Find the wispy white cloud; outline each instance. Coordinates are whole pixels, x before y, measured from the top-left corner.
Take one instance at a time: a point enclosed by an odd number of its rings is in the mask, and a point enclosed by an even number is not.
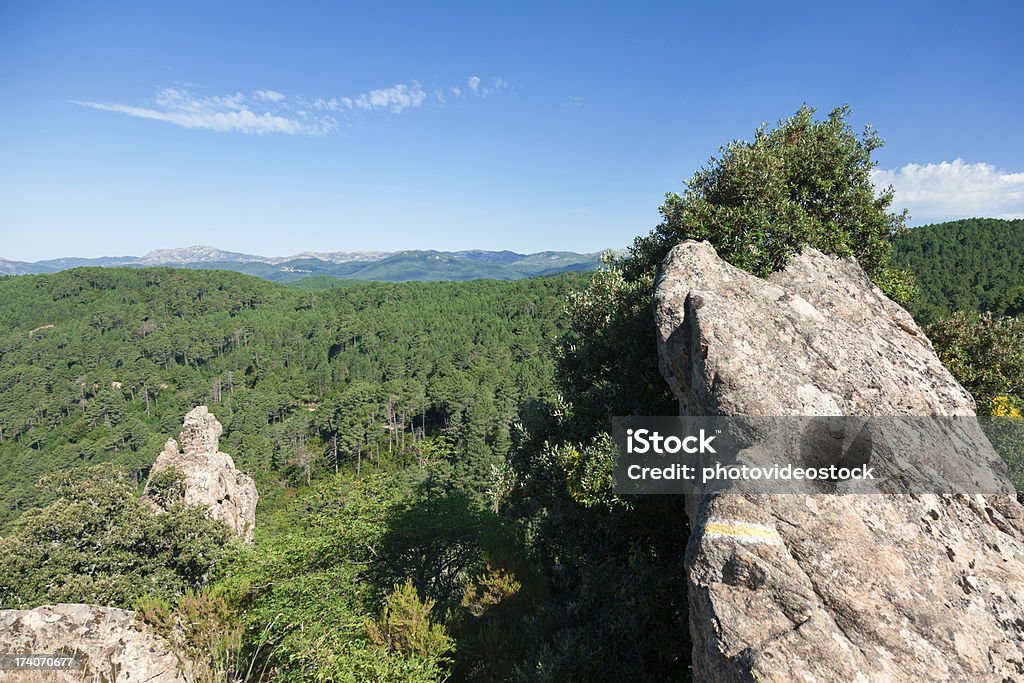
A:
[[[351,97],[346,96],[327,99],[321,98],[313,101],[311,106],[319,111],[327,110],[335,112],[350,110],[360,110],[364,111],[385,110],[394,113],[400,113],[407,109],[419,108],[427,98],[427,93],[419,83],[414,82],[410,84],[397,84],[388,88],[377,89]]]
[[[251,96],[240,93],[223,96],[199,96],[187,89],[177,88],[167,88],[158,92],[153,106],[147,107],[121,104],[86,101],[71,101],[75,104],[99,110],[116,112],[139,118],[162,121],[190,129],[202,129],[220,132],[237,132],[259,135],[274,133],[296,135],[314,135],[327,133],[337,127],[333,119],[299,114],[294,116],[287,115],[280,105],[285,96],[270,91],[258,91]],[[280,96],[276,99],[266,97],[267,92]]]
[[[256,99],[267,102],[279,102],[285,99],[285,96],[281,93],[271,90],[256,90],[253,94]]]
[[[895,191],[894,207],[908,209],[915,223],[978,216],[1006,218],[1024,217],[1024,172],[1010,172],[986,163],[967,163],[958,158],[951,162],[920,164],[911,163],[897,169],[876,169],[871,176],[876,187],[883,188],[891,185]]]
[[[186,84],[158,91],[152,104],[147,106],[74,100],[74,104],[99,110],[116,112],[139,118],[162,121],[187,128],[261,135],[272,133],[299,135],[322,135],[338,129],[338,117],[349,117],[358,112],[388,112],[396,114],[422,107],[428,100],[428,91],[419,82],[411,81],[350,96],[309,99],[300,96],[290,99],[280,92],[268,89],[255,90],[249,94],[238,92],[229,95],[205,96],[196,94],[192,85]],[[471,92],[479,97],[502,92],[511,86],[500,78],[492,79],[490,88],[479,77],[471,76],[466,81]],[[456,97],[462,97],[465,91],[457,84],[446,88],[432,88],[438,104],[446,104],[445,91],[451,92]]]
[[[474,75],[467,78],[466,82],[470,93],[479,97],[485,98],[492,94],[501,94],[511,87],[509,83],[501,78],[497,77],[489,79],[486,83],[479,77]]]
[[[427,95],[419,83],[414,82],[410,85],[398,84],[389,88],[377,89],[359,95],[353,98],[340,98],[347,107],[368,111],[383,109],[396,113],[400,113],[406,109],[417,108],[422,105]]]

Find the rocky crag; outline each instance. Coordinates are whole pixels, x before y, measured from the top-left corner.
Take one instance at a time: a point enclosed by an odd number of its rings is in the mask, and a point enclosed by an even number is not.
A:
[[[206,406],[197,406],[185,416],[179,442],[169,438],[151,469],[150,482],[157,473],[172,469],[180,471],[184,479],[184,504],[205,506],[211,518],[223,521],[245,542],[252,543],[255,521],[255,512],[258,496],[252,477],[236,469],[231,456],[219,451],[219,439],[223,432],[222,426]],[[152,488],[148,485],[144,495],[154,498]]]
[[[170,643],[136,618],[134,611],[85,604],[57,604],[26,610],[0,610],[0,653],[45,653],[77,656],[84,665],[79,670],[59,672],[0,672],[1,680],[108,681],[112,683],[168,683],[188,680],[181,672],[195,669],[192,663],[178,660]],[[151,485],[156,474],[173,468],[182,474],[183,503],[207,507],[210,518],[222,520],[245,542],[252,542],[257,494],[252,478],[236,469],[230,456],[218,450],[222,426],[205,406],[198,406],[185,416],[180,443],[170,438],[154,464],[144,494],[159,507],[159,499]]]
[[[147,626],[137,621],[133,611],[83,604],[60,604],[28,610],[0,610],[0,653],[43,653],[75,657],[81,667],[73,670],[37,672],[21,671],[0,671],[0,680],[19,681],[59,681],[63,682],[104,681],[111,683],[182,683],[188,679],[179,670],[179,663],[169,643]]]
[[[688,505],[691,533],[687,554],[694,679],[704,681],[1011,681],[1024,679],[1024,512],[1004,480],[1005,495],[759,495],[723,494],[692,499]],[[972,416],[975,403],[938,360],[930,343],[907,312],[885,297],[855,263],[808,250],[766,281],[724,263],[708,243],[686,242],[675,247],[664,261],[656,281],[654,301],[662,372],[679,400],[681,415],[836,415],[859,416],[909,415]]]

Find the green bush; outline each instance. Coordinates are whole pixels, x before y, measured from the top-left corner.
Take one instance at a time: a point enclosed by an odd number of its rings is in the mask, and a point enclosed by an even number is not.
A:
[[[686,240],[708,240],[724,260],[755,275],[765,276],[784,267],[791,257],[807,245],[837,256],[854,256],[877,285],[898,302],[905,303],[915,294],[911,277],[891,265],[891,238],[905,231],[906,213],[889,213],[893,197],[891,187],[878,194],[869,177],[875,165],[870,155],[884,143],[870,127],[859,137],[846,121],[850,111],[846,106],[834,109],[824,121],[814,120],[815,109],[804,106],[774,129],[758,128],[752,141],[731,141],[687,182],[684,194],[669,193],[660,209],[663,220],[649,235],[638,237],[624,257],[606,257],[604,269],[591,280],[589,287],[570,298],[568,321],[558,369],[560,385],[582,425],[583,435],[608,429],[610,416],[628,414],[663,414],[674,406],[658,370],[651,299],[656,269],[672,247]]]
[[[807,245],[837,256],[853,256],[876,281],[898,299],[906,294],[899,286],[903,276],[890,270],[891,238],[905,230],[906,213],[888,213],[894,195],[890,187],[877,195],[869,176],[874,166],[870,155],[884,144],[870,127],[859,137],[844,119],[850,114],[847,106],[834,109],[824,121],[814,121],[814,109],[804,106],[772,131],[763,126],[756,131],[753,141],[734,141],[721,148],[721,154],[688,180],[685,194],[669,193],[660,210],[664,221],[648,236],[637,239],[631,257],[631,270],[654,267],[674,244],[690,239],[710,241],[724,260],[761,277],[783,268],[791,257]]]
[[[241,549],[220,566],[216,588],[228,598],[245,623],[244,661],[255,661],[254,669],[268,671],[281,681],[442,681],[451,673],[457,653],[446,623],[455,619],[467,586],[486,568],[491,556],[505,552],[517,539],[494,514],[483,509],[432,470],[444,468],[434,464],[375,471],[359,476],[344,471],[307,489],[279,513],[291,520],[286,531],[260,540],[255,547]]]
[[[191,674],[189,680],[198,683],[219,683],[223,681],[240,681],[252,678],[254,661],[246,661],[242,658],[243,626],[241,620],[223,596],[207,589],[199,591],[189,589],[174,601],[147,595],[136,602],[135,607],[138,618],[147,623],[170,643],[182,669],[189,669]]]
[[[988,313],[979,314],[960,311],[927,327],[927,332],[940,358],[958,381],[975,398],[979,415],[997,418],[983,423],[988,438],[1009,466],[1011,479],[1020,500],[1024,501],[1024,426],[1021,422],[1024,411],[1024,317],[994,317]]]
[[[1024,409],[1024,317],[995,317],[988,313],[981,314],[960,311],[927,327],[926,331],[940,358],[961,385],[968,390],[977,402],[979,413],[985,415],[1000,415],[999,405],[1003,406],[1003,415],[1009,415],[1009,409]]]
[[[145,492],[147,497],[162,508],[166,508],[172,505],[183,501],[185,493],[185,485],[184,476],[180,469],[172,468],[167,468],[151,474],[146,484]]]
[[[429,598],[421,600],[411,579],[395,586],[387,597],[379,618],[367,620],[366,627],[370,639],[377,645],[402,655],[419,660],[425,668],[442,670],[449,662],[447,655],[454,645],[444,626],[435,622],[432,612],[436,602]]]
[[[55,495],[57,500],[45,508],[28,511],[17,521],[12,534],[0,540],[0,607],[25,608],[56,602],[81,602],[126,607],[145,594],[171,599],[204,583],[211,568],[223,554],[232,534],[224,523],[206,518],[204,509],[173,503],[163,512],[137,497],[135,483],[123,470],[103,465],[80,470],[65,471],[44,477],[38,485]]]

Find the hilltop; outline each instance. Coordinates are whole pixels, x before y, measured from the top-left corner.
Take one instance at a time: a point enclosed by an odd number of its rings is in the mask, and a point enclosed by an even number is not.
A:
[[[927,321],[942,317],[956,310],[987,311],[997,315],[1017,315],[1024,312],[1024,219],[1004,220],[989,218],[973,218],[917,227],[896,238],[893,244],[893,260],[913,273],[919,288],[918,301],[911,307],[916,318]]]

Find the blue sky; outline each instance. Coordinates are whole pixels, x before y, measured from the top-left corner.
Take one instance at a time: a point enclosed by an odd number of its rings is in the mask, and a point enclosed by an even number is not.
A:
[[[1024,13],[1016,3],[728,3],[649,3],[599,7],[597,3],[240,3],[11,2],[0,4],[0,255],[17,260],[144,253],[155,248],[207,244],[230,250],[279,256],[304,251],[434,249],[594,250],[623,246],[658,223],[657,206],[729,139],[749,137],[760,122],[774,123],[806,102],[824,112],[846,101],[853,107],[853,125],[872,124],[888,142],[878,154],[880,180],[896,185],[898,203],[911,209],[915,224],[968,215],[1024,216],[1024,51],[1019,40]]]

